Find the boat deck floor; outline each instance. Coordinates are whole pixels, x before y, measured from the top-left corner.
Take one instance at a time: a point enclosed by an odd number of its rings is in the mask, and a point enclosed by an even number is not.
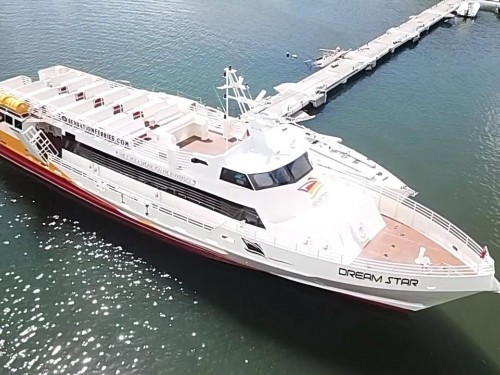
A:
[[[217,133],[209,132],[211,138],[207,140],[201,140],[201,138],[197,136],[192,136],[176,144],[182,151],[199,153],[203,154],[212,155],[218,155],[223,153],[235,145],[240,142],[236,138],[232,138],[227,140]]]
[[[415,260],[419,255],[420,247],[426,247],[425,256],[429,258],[432,265],[441,265],[464,266],[463,262],[441,246],[436,243],[414,229],[395,220],[384,216],[383,218],[387,226],[380,232],[367,244],[359,255],[359,258],[370,259],[400,263],[416,264]]]

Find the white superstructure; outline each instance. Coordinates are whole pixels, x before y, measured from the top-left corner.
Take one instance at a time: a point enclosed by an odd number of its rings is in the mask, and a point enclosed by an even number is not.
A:
[[[293,124],[257,116],[244,116],[238,119],[190,100],[171,95],[140,90],[66,67],[58,66],[39,71],[39,82],[22,76],[0,82],[0,155],[105,211],[171,242],[213,258],[264,271],[299,282],[404,309],[417,310],[482,291],[497,291],[500,287],[494,276],[494,262],[486,250],[444,218],[408,198],[409,191],[338,168],[333,168],[327,138],[311,142],[305,128]],[[325,150],[321,153],[315,146],[321,141]]]

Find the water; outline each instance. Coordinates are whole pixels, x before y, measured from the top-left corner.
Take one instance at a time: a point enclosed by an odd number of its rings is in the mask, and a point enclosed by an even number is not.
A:
[[[500,296],[481,294],[413,315],[382,310],[344,297],[294,284],[262,273],[234,268],[183,252],[106,218],[2,161],[0,165],[0,373],[178,373],[404,373],[496,373],[500,372]],[[110,78],[129,80],[136,86],[158,90],[176,90],[202,97],[209,105],[219,106],[213,87],[221,82],[221,69],[230,63],[243,72],[254,93],[285,81],[296,81],[309,73],[301,60],[315,56],[319,47],[357,47],[435,3],[430,0],[315,1],[169,0],[87,2],[26,0],[0,3],[0,78],[21,74],[35,75],[39,68],[63,63]],[[481,12],[477,21],[460,21],[436,28],[414,48],[402,50],[377,69],[348,85],[307,125],[316,130],[343,137],[346,142],[380,162],[420,191],[419,200],[441,213],[479,240],[500,260],[500,82],[498,41],[500,37],[500,21],[495,14]],[[284,58],[286,50],[299,55],[297,61]]]

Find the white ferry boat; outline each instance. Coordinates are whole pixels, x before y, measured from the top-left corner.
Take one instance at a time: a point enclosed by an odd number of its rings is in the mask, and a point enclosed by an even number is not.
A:
[[[304,136],[304,128],[249,119],[220,118],[215,111],[180,97],[136,89],[60,65],[39,71],[39,80],[34,82],[24,75],[0,82],[0,154],[17,165],[105,212],[179,246],[218,260],[263,271],[295,281],[402,309],[417,310],[483,291],[499,291],[494,262],[487,250],[444,218],[410,199],[404,192],[342,172],[323,168],[318,157],[310,159],[311,143]]]

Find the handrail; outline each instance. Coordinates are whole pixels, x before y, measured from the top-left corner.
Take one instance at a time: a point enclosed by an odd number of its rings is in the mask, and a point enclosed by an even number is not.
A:
[[[272,246],[278,246],[289,251],[315,257],[323,260],[338,264],[376,272],[386,272],[408,276],[435,276],[440,277],[444,276],[448,277],[453,276],[468,276],[492,273],[494,269],[491,264],[486,263],[482,263],[475,266],[455,266],[446,264],[423,266],[415,264],[405,263],[389,262],[365,258],[360,258],[355,255],[345,255],[337,253],[329,253],[327,257],[322,254],[325,250],[322,248],[295,243],[293,247],[290,241],[270,235],[264,235],[257,230],[253,231],[247,230],[239,226],[230,226],[226,224],[223,228],[234,231],[246,238],[260,241],[262,243]]]
[[[435,265],[423,266],[416,264],[390,262],[364,258],[360,258],[356,256],[342,255],[338,253],[328,253],[328,258],[323,256],[324,248],[313,243],[301,244],[296,243],[292,246],[284,239],[265,234],[259,229],[250,232],[245,225],[228,228],[244,236],[258,240],[269,245],[278,246],[294,252],[301,252],[310,256],[332,261],[337,263],[374,271],[398,273],[409,275],[458,276],[483,274],[494,272],[494,262],[492,258],[481,259],[484,255],[483,250],[474,240],[445,218],[421,204],[391,190],[372,183],[364,179],[347,174],[340,170],[335,172],[343,179],[353,183],[364,189],[370,190],[381,197],[385,197],[396,202],[397,206],[403,205],[422,215],[432,223],[443,229],[478,256],[476,263],[461,266],[443,265]]]
[[[464,232],[448,220],[429,208],[413,200],[382,186],[374,184],[366,180],[361,180],[354,177],[339,170],[335,172],[343,177],[343,179],[348,180],[361,187],[367,189],[384,197],[394,200],[399,204],[403,205],[426,217],[457,239],[465,245],[479,256],[483,253],[483,248]]]
[[[171,152],[176,156],[172,163],[178,162],[176,166],[185,168],[189,165],[186,161],[196,154],[167,148],[163,145],[159,145],[136,137],[132,137],[128,135],[123,135],[118,132],[100,128],[98,122],[84,118],[79,115],[70,113],[40,100],[29,97],[28,95],[17,90],[0,84],[0,89],[6,93],[26,102],[30,107],[30,112],[37,116],[55,121],[61,128],[65,129],[72,128],[94,137],[135,152],[151,158],[160,163],[164,163],[168,162],[167,153]],[[110,84],[115,82],[106,80],[100,77],[94,76],[98,79],[109,83]],[[116,82],[116,87],[121,86],[125,86]],[[70,121],[63,121],[64,117]],[[211,158],[209,154],[204,157]],[[218,126],[212,125],[216,128]],[[65,70],[66,72],[71,70]]]
[[[208,231],[212,231],[221,225],[219,223],[203,221],[182,211],[163,204],[158,201],[151,202],[151,199],[115,184],[99,176],[87,172],[79,167],[75,167],[72,163],[66,161],[56,155],[50,154],[48,158],[50,162],[68,169],[82,177],[102,187],[105,186],[112,190],[121,194],[124,196],[136,201],[144,203],[147,207],[192,224],[203,228]]]
[[[421,266],[416,264],[397,263],[346,255],[330,252],[326,258],[323,253],[325,249],[314,245],[314,243],[303,244],[276,237],[270,234],[264,233],[262,229],[249,229],[246,224],[238,223],[232,220],[221,223],[206,222],[156,201],[152,203],[148,198],[112,183],[103,178],[89,173],[77,167],[55,155],[49,155],[49,160],[70,170],[82,177],[100,186],[105,186],[135,201],[144,203],[149,209],[153,209],[210,231],[220,228],[235,232],[246,238],[258,240],[263,243],[293,252],[306,254],[327,261],[370,271],[387,272],[409,276],[417,276],[421,275],[430,276],[467,276],[490,273],[494,270],[491,264],[483,263],[472,266],[462,266],[440,265]],[[469,239],[470,244],[475,243]]]

